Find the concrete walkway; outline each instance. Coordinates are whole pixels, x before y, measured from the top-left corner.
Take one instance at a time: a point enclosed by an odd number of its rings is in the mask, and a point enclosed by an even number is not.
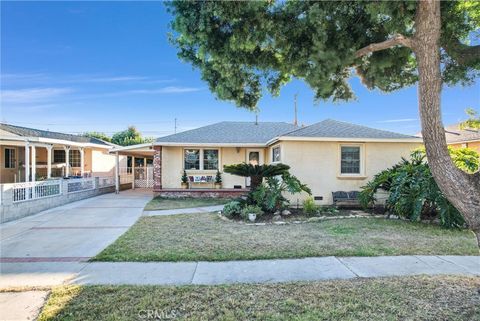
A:
[[[224,205],[217,205],[213,206],[209,206],[192,208],[174,209],[164,210],[144,211],[142,215],[145,216],[160,216],[167,215],[188,214],[192,214],[205,213],[221,211],[223,209]]]
[[[374,277],[445,274],[475,276],[480,276],[480,256],[388,256],[386,257],[325,257],[298,259],[213,262],[160,262],[144,263],[124,262],[118,263],[96,262],[92,263],[80,262],[72,262],[6,263],[2,264],[2,274],[0,278],[0,287],[39,286],[49,286],[63,284],[132,284],[176,285],[199,284],[207,285],[241,283],[272,283],[279,282],[345,279],[360,277]]]
[[[75,262],[84,260],[95,255],[115,240],[129,228],[141,216],[144,206],[152,197],[151,191],[138,189],[125,191],[118,194],[107,194],[75,202],[48,210],[34,215],[0,225],[0,262]]]

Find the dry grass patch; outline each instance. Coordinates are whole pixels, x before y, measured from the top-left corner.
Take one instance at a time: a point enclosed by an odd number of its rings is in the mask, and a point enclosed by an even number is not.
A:
[[[227,203],[230,199],[208,198],[169,198],[155,197],[146,205],[144,210],[152,211],[157,210],[179,209],[182,208],[190,208],[206,206],[221,205]]]
[[[154,318],[145,318],[148,310],[157,311],[159,315],[174,317],[169,319],[178,320],[296,320],[367,320],[371,321],[404,320],[480,320],[480,278],[435,276],[437,277],[409,277],[319,282],[258,285],[202,286],[168,287],[152,286],[71,286],[55,288],[39,318],[40,321],[66,320],[123,320],[154,320]]]
[[[427,255],[479,255],[474,234],[465,230],[448,230],[437,226],[394,220],[367,218],[342,219],[300,224],[252,226],[221,220],[216,214],[197,214],[195,215],[183,215],[143,217],[115,242],[99,254],[95,259],[99,261],[193,261],[202,260],[211,261],[308,257],[321,256],[368,256],[420,254]]]

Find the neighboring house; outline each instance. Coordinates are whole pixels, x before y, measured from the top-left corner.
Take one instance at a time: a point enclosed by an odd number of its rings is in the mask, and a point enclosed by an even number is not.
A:
[[[244,162],[255,164],[283,163],[291,166],[291,172],[310,187],[317,201],[321,204],[332,204],[332,191],[347,191],[358,190],[364,185],[377,173],[399,162],[402,157],[408,157],[411,151],[423,144],[420,138],[329,119],[306,127],[297,127],[291,124],[280,122],[222,122],[164,137],[158,138],[156,142],[113,149],[120,155],[138,152],[153,154],[154,174],[154,183],[153,190],[156,194],[164,195],[197,193],[201,191],[214,195],[213,182],[217,169],[222,171],[223,166]],[[249,179],[222,173],[223,192],[248,188]],[[191,189],[181,191],[181,176],[185,169],[189,177]]]
[[[445,127],[445,131],[447,144],[453,147],[459,148],[460,147],[467,147],[475,150],[480,152],[480,129],[475,129],[469,128],[461,129],[459,124],[456,124]]]
[[[11,125],[0,123],[0,158],[1,162],[0,175],[0,183],[9,183],[41,180],[55,177],[74,176],[113,176],[115,167],[115,156],[109,153],[109,150],[116,146],[98,139],[83,136],[60,133]],[[121,162],[126,164],[126,158],[121,158]]]

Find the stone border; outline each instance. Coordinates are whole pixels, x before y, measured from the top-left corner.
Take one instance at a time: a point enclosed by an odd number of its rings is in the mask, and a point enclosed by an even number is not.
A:
[[[378,218],[393,219],[391,218],[387,218],[386,215],[371,215],[366,213],[362,214],[344,216],[319,216],[311,217],[305,220],[287,221],[266,222],[252,223],[248,223],[243,221],[239,221],[227,218],[222,213],[217,213],[217,216],[222,220],[228,222],[235,223],[243,225],[252,226],[280,225],[285,225],[300,224],[320,222],[322,221],[338,219],[364,218]]]

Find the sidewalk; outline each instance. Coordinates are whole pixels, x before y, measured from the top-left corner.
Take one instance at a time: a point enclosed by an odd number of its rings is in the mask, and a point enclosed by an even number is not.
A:
[[[207,285],[241,283],[265,283],[343,279],[362,277],[375,277],[402,276],[426,274],[430,275],[441,274],[480,276],[480,256],[386,256],[382,257],[325,257],[298,259],[268,260],[214,262],[151,262],[147,263],[127,262],[110,263],[106,262],[77,262],[1,263],[0,288],[26,286],[48,286],[64,284],[85,284],[178,285],[196,284]]]

